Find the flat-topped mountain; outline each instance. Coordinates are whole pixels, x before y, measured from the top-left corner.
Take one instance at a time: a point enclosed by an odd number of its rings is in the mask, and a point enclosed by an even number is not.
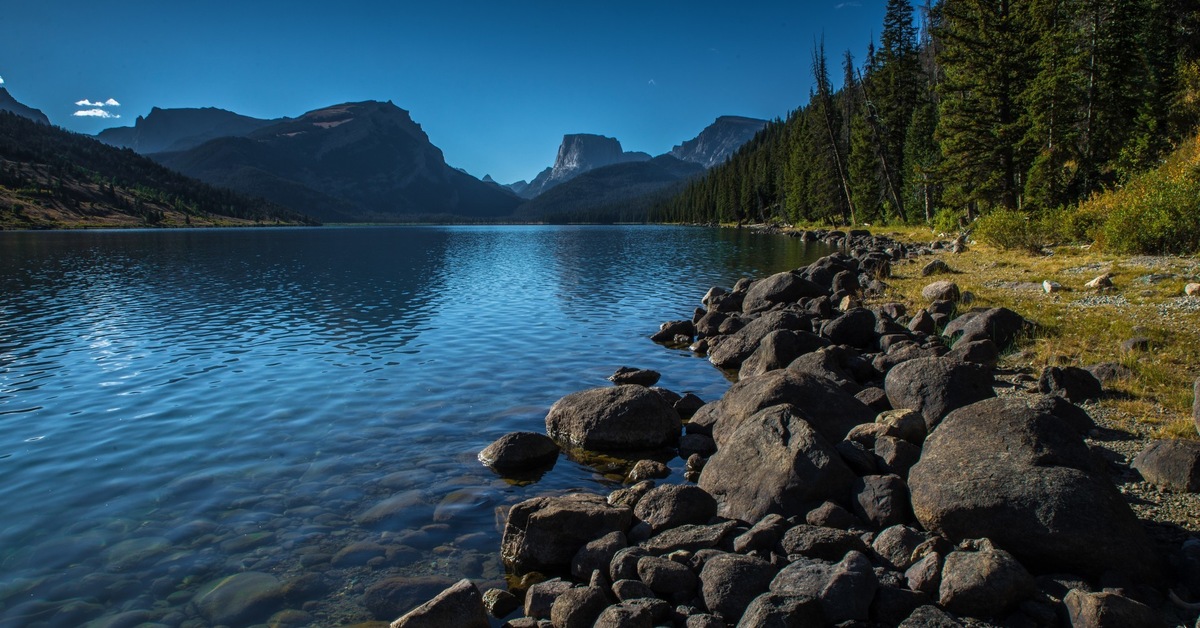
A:
[[[41,111],[23,104],[16,100],[4,87],[0,87],[0,111],[6,111],[48,126],[50,122],[47,116]]]
[[[97,139],[109,145],[131,149],[141,154],[150,154],[159,152],[188,150],[215,138],[246,135],[258,129],[280,122],[280,120],[263,120],[216,108],[184,108],[162,109],[154,107],[147,116],[138,116],[133,127],[117,127],[104,130],[97,134]]]
[[[569,134],[564,136],[559,148],[554,165],[538,174],[527,186],[517,193],[526,198],[533,198],[550,189],[594,169],[620,163],[648,161],[652,156],[641,152],[625,152],[618,140],[606,136],[590,134]]]
[[[707,127],[696,137],[672,148],[669,154],[681,160],[699,164],[709,169],[724,162],[739,148],[751,139],[766,125],[767,121],[758,119],[736,116],[722,116]]]
[[[435,218],[490,218],[510,215],[521,200],[502,187],[485,183],[447,165],[442,154],[408,112],[389,102],[370,101],[337,105],[312,111],[294,119],[284,119],[240,137],[217,138],[186,151],[154,155],[161,163],[202,180],[266,198],[327,221],[375,221],[388,222]]]

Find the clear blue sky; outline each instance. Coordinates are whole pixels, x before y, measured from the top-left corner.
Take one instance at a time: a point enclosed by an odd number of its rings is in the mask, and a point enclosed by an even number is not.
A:
[[[15,98],[46,113],[55,124],[86,134],[129,124],[152,108],[214,106],[257,117],[295,116],[316,108],[347,101],[390,100],[411,113],[452,165],[505,182],[531,177],[552,162],[563,133],[597,133],[618,138],[626,149],[659,154],[692,137],[721,114],[776,118],[808,100],[813,39],[824,37],[834,76],[839,78],[841,53],[849,48],[860,62],[870,40],[880,32],[885,0],[827,0],[778,2],[613,0],[589,2],[526,0],[394,2],[328,2],[124,0],[111,1],[18,0],[0,10],[0,77]],[[75,111],[99,109],[122,118],[75,117]],[[121,106],[75,106],[79,101],[104,102],[112,98]]]

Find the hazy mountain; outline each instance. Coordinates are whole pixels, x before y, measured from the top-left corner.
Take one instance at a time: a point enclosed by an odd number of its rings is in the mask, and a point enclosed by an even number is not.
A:
[[[142,156],[101,143],[90,136],[80,135],[5,112],[0,114],[0,228],[47,228],[242,225],[308,222],[305,218],[269,202],[214,187],[172,171]]]
[[[526,198],[534,198],[548,190],[588,171],[614,164],[649,160],[652,156],[641,152],[625,152],[618,140],[605,136],[590,134],[570,134],[564,136],[559,148],[554,165],[538,174],[519,194]]]
[[[649,206],[660,194],[705,171],[701,165],[683,161],[669,155],[663,155],[647,161],[620,163],[590,170],[541,194],[518,208],[517,217],[522,219],[551,221],[564,220],[601,222],[646,220]]]
[[[243,136],[263,127],[280,122],[280,120],[264,120],[245,116],[217,108],[186,108],[164,109],[154,107],[146,117],[138,116],[133,127],[115,127],[100,132],[96,137],[107,144],[130,149],[142,154],[148,154],[167,151],[180,151],[190,149],[218,137]]]
[[[699,164],[707,168],[711,168],[724,162],[766,125],[768,121],[736,116],[721,116],[713,123],[707,127],[695,138],[673,148],[669,154],[681,160]]]
[[[14,99],[5,87],[0,87],[0,111],[6,111],[42,124],[51,125],[48,117],[41,111],[27,106]]]
[[[258,129],[245,136],[214,139],[190,150],[154,155],[161,163],[206,181],[257,194],[328,221],[402,221],[441,217],[487,218],[510,215],[521,200],[499,186],[486,184],[447,165],[441,152],[406,111],[389,102],[366,101],[328,107]]]

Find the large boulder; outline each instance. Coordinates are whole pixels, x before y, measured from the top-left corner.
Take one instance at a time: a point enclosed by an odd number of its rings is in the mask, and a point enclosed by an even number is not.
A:
[[[808,317],[791,311],[774,311],[763,314],[734,333],[725,336],[711,338],[708,356],[710,362],[719,368],[736,369],[755,352],[765,337],[772,332],[780,330],[804,330],[812,328]]]
[[[844,500],[855,477],[831,444],[806,421],[805,414],[794,406],[782,405],[768,408],[746,419],[704,467],[698,485],[717,499],[719,515],[745,521],[757,521],[768,514],[775,513],[788,517],[805,513],[804,504],[829,499]]]
[[[746,293],[743,303],[743,312],[750,313],[766,311],[778,304],[795,303],[805,298],[812,298],[829,294],[825,289],[793,272],[784,271],[755,282]]]
[[[957,302],[961,297],[961,291],[958,285],[951,281],[943,280],[934,282],[925,286],[922,290],[921,295],[928,302],[945,301]]]
[[[519,571],[569,571],[573,557],[589,542],[612,532],[625,532],[630,526],[633,514],[629,508],[609,506],[604,496],[585,494],[573,494],[560,497],[536,497],[512,506],[503,534],[501,549],[503,559]]]
[[[694,416],[692,421],[711,425],[713,437],[719,447],[724,446],[728,439],[747,418],[764,409],[778,404],[793,404],[801,408],[811,427],[832,443],[839,441],[856,425],[872,421],[875,415],[870,408],[829,380],[808,374],[782,369],[740,381],[732,386],[720,400],[706,405]]]
[[[1071,626],[1082,628],[1159,628],[1164,625],[1161,616],[1151,607],[1113,592],[1090,593],[1079,589],[1071,589],[1063,599]]]
[[[446,626],[456,626],[464,628],[486,628],[490,625],[481,594],[470,580],[463,579],[425,603],[402,616],[391,623],[389,628],[438,628]]]
[[[884,389],[893,408],[916,410],[924,416],[927,428],[931,430],[952,410],[995,396],[992,386],[993,378],[991,370],[980,364],[966,363],[943,357],[929,357],[909,360],[894,367],[885,378]]]
[[[1097,578],[1109,571],[1122,572],[1141,582],[1156,582],[1162,576],[1161,563],[1139,522],[1111,481],[1094,472],[1090,451],[1077,432],[1056,416],[1038,409],[1020,398],[995,398],[952,411],[925,441],[921,460],[910,470],[909,485],[913,510],[923,527],[956,542],[966,539],[988,538],[1034,570],[1076,573]]]
[[[973,310],[962,315],[950,322],[943,332],[946,337],[961,343],[966,343],[986,339],[990,340],[1001,350],[1007,349],[1023,336],[1030,334],[1034,327],[1032,323],[1010,309],[1004,308],[994,308],[983,310]]]
[[[829,341],[810,332],[788,330],[772,331],[764,337],[757,348],[741,365],[738,378],[744,379],[765,373],[769,371],[786,367],[796,358],[829,345]]]
[[[1184,440],[1158,440],[1150,443],[1133,461],[1132,467],[1138,471],[1145,480],[1155,485],[1182,492],[1200,492],[1200,441]]]
[[[546,429],[550,437],[567,446],[596,451],[633,450],[657,448],[676,442],[680,434],[682,423],[677,411],[657,393],[645,387],[633,385],[623,385],[581,391],[562,398],[551,407],[545,419]]]
[[[871,348],[876,343],[877,335],[875,331],[876,321],[875,315],[872,311],[862,308],[855,308],[824,324],[822,328],[822,335],[828,338],[834,345],[845,345],[865,350]]]

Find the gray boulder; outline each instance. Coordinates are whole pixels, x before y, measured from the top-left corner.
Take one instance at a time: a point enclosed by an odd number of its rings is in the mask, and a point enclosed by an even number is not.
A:
[[[1152,484],[1180,492],[1200,492],[1200,441],[1184,440],[1158,440],[1150,443],[1133,461],[1132,467],[1138,471],[1144,479]]]
[[[641,369],[630,367],[621,367],[607,378],[616,385],[638,385],[648,387],[654,386],[658,382],[661,377],[660,373],[656,371],[647,369]]]
[[[872,549],[880,556],[897,569],[902,571],[906,570],[916,562],[915,552],[919,546],[927,540],[926,535],[911,527],[904,525],[894,525],[883,530],[876,536],[872,544]]]
[[[943,280],[934,282],[925,286],[921,292],[922,296],[925,300],[930,302],[939,301],[950,301],[957,302],[961,297],[961,291],[958,285],[951,281]]]
[[[596,620],[592,628],[654,628],[652,613],[646,605],[621,603],[607,607]]]
[[[490,625],[481,594],[470,580],[463,579],[433,598],[392,622],[389,628],[438,628],[446,626],[459,626],[463,628],[488,628]]]
[[[648,524],[653,533],[687,524],[705,524],[717,514],[717,503],[711,495],[699,487],[690,485],[662,485],[649,490],[637,503],[634,509],[634,516],[639,520]]]
[[[784,368],[796,358],[829,345],[829,341],[810,332],[783,329],[768,333],[749,357],[741,365],[739,372],[740,379],[756,376],[772,370]]]
[[[843,498],[854,480],[854,475],[826,439],[817,432],[794,406],[776,406],[768,408],[744,421],[706,465],[699,478],[699,485],[717,500],[719,515],[745,521],[756,521],[771,513],[791,516],[805,513],[804,503]]]
[[[910,518],[909,493],[904,481],[898,475],[869,475],[857,479],[853,487],[852,511],[860,518],[877,528],[884,528],[908,522]]]
[[[625,532],[630,526],[632,513],[629,508],[608,506],[605,497],[588,494],[572,494],[567,496],[533,498],[517,504],[511,508],[502,538],[501,553],[504,560],[520,571],[568,571],[573,558],[585,544],[612,532]]]
[[[967,343],[978,340],[989,339],[1001,350],[1007,349],[1019,339],[1031,333],[1035,325],[1012,310],[1005,308],[994,308],[985,310],[973,310],[960,316],[949,323],[943,333],[947,338],[956,339],[956,343]]]
[[[850,394],[838,388],[834,383],[819,377],[783,369],[740,381],[733,385],[720,400],[706,405],[693,418],[693,423],[712,425],[712,435],[719,448],[724,446],[729,438],[745,420],[764,409],[781,404],[794,404],[803,408],[802,414],[813,428],[830,442],[840,441],[855,425],[872,421],[875,416],[868,407]]]
[[[939,604],[954,614],[984,618],[1001,616],[1013,610],[1035,592],[1034,579],[1025,568],[1007,552],[994,548],[990,542],[984,539],[977,543],[975,551],[955,550],[945,558],[939,592]]]
[[[803,299],[829,295],[827,290],[813,282],[803,278],[797,274],[789,271],[784,271],[755,282],[746,293],[743,303],[743,311],[747,313],[754,313],[768,310],[778,304],[795,303]]]
[[[818,599],[827,622],[831,624],[854,620],[865,621],[868,617],[870,605],[879,584],[871,563],[861,552],[851,552],[836,564],[815,560],[799,560],[788,565],[771,581],[770,593],[794,596],[805,596]]]
[[[1089,449],[1078,434],[1058,417],[1038,410],[1020,398],[996,398],[952,411],[925,442],[921,459],[910,471],[909,482],[913,511],[924,528],[954,541],[986,537],[1033,569],[1076,573],[1097,578],[1108,571],[1122,572],[1142,582],[1157,582],[1162,576],[1161,564],[1141,525],[1111,481],[1094,473]]]
[[[532,585],[526,592],[524,606],[524,614],[529,618],[549,620],[551,616],[554,601],[561,595],[572,588],[571,583],[557,578]]]
[[[1093,593],[1077,589],[1071,589],[1063,599],[1071,626],[1079,628],[1161,628],[1164,624],[1160,615],[1147,605],[1112,592]]]
[[[638,560],[637,571],[639,579],[658,595],[664,596],[669,599],[676,595],[687,594],[695,591],[698,583],[698,578],[687,566],[663,557],[647,556]]]
[[[875,315],[872,311],[862,308],[855,308],[826,323],[822,328],[822,335],[830,339],[831,343],[835,345],[844,345],[866,350],[875,345],[878,337],[875,331],[876,321]]]
[[[627,385],[592,389],[571,394],[557,401],[550,409],[545,419],[548,436],[568,446],[597,451],[653,449],[677,442],[683,424],[678,414],[660,395],[642,386]]]
[[[1103,392],[1101,383],[1091,372],[1085,369],[1076,367],[1064,367],[1048,366],[1042,372],[1038,382],[1038,388],[1040,393],[1062,396],[1074,403],[1100,398]]]
[[[855,551],[865,553],[869,551],[866,544],[859,535],[839,529],[802,524],[788,529],[780,542],[783,552],[790,556],[802,556],[806,558],[837,562],[841,560],[849,553]]]
[[[960,361],[982,364],[986,366],[993,367],[998,363],[1000,355],[997,345],[988,338],[956,343],[953,349],[946,356]]]
[[[993,377],[990,369],[979,364],[965,363],[943,357],[930,357],[911,360],[898,365],[887,374],[884,387],[893,408],[911,409],[920,412],[925,419],[927,430],[931,431],[952,410],[995,396],[992,386]]]
[[[752,601],[759,595],[766,592],[777,571],[769,562],[758,558],[737,554],[721,554],[707,559],[700,573],[701,592],[705,605],[708,610],[721,616],[727,623],[731,624],[739,620]]]
[[[513,432],[501,437],[479,453],[478,458],[484,465],[492,468],[501,473],[516,472],[544,467],[554,463],[558,456],[559,448],[553,440],[545,435],[532,432]]]
[[[769,592],[756,597],[751,603],[737,624],[737,628],[807,628],[826,625],[820,602],[813,597],[807,596],[796,596]]]
[[[581,547],[571,561],[571,574],[580,580],[587,580],[595,570],[607,573],[610,563],[617,552],[626,548],[628,544],[625,535],[621,532],[615,531],[589,542]]]
[[[604,590],[597,586],[587,586],[568,589],[560,594],[554,601],[551,607],[550,620],[556,628],[591,628],[609,605],[609,600]],[[440,626],[456,626],[452,623],[445,623]]]
[[[926,605],[918,608],[904,621],[899,624],[897,628],[963,628],[963,624],[959,622],[952,616],[935,606]]]
[[[711,338],[708,356],[710,362],[719,368],[728,369],[736,369],[755,352],[765,337],[772,332],[780,330],[790,330],[794,331],[810,329],[809,317],[789,311],[772,311],[761,315],[734,333],[724,336]]]

